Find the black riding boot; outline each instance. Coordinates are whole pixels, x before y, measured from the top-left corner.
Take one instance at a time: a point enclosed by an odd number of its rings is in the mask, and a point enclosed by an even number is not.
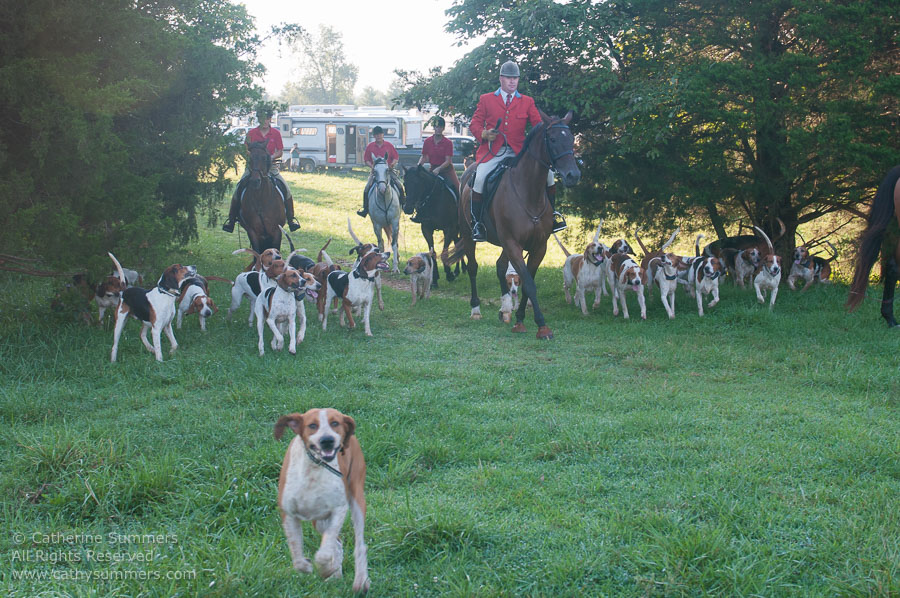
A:
[[[295,218],[294,211],[293,200],[292,196],[287,196],[284,201],[285,205],[286,220],[288,225],[291,232],[293,232],[300,229],[300,225]]]
[[[553,211],[553,219],[552,232],[558,232],[567,228],[566,222],[562,215],[557,211],[555,209],[556,185],[553,185],[546,188],[548,200]]]
[[[239,216],[240,210],[240,182],[233,195],[230,206],[227,220],[222,224],[222,230],[230,233],[234,231],[235,224]]]
[[[482,193],[472,191],[471,205],[470,205],[473,222],[472,229],[472,236],[474,243],[487,241],[486,236],[485,228],[481,221],[482,217]]]
[[[364,189],[363,198],[363,206],[362,210],[358,210],[356,213],[363,218],[367,217],[368,213],[368,195],[369,185]]]

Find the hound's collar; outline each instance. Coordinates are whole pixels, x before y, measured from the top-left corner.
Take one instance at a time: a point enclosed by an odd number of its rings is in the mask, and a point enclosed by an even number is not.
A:
[[[596,259],[592,258],[589,258],[588,261],[591,265],[596,266],[600,265],[602,263],[601,260]]]
[[[157,285],[157,290],[162,293],[171,297],[177,297],[178,293],[172,291],[168,289],[168,288],[161,285]]]
[[[362,272],[361,274],[359,269],[355,269],[352,273],[355,278],[360,279],[371,281],[372,281],[376,280],[374,276],[370,277],[363,273]]]
[[[323,467],[341,479],[344,475],[337,469],[331,466],[327,463],[317,457],[306,446],[306,453],[310,460],[316,465]]]
[[[677,273],[673,275],[664,274],[666,280],[671,281],[676,280],[678,277]]]

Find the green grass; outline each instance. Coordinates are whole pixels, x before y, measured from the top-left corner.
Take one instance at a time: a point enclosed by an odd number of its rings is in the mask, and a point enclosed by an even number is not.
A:
[[[679,290],[674,321],[668,320],[657,296],[648,299],[648,321],[613,319],[608,297],[587,318],[563,300],[560,250],[553,246],[538,277],[540,302],[556,338],[540,343],[529,311],[528,334],[514,335],[495,318],[499,303],[491,248],[479,248],[484,320],[469,320],[468,281],[442,282],[433,297],[411,308],[409,292],[385,288],[386,311],[372,313],[373,338],[332,325],[323,334],[314,317],[296,356],[270,351],[260,359],[245,305],[227,324],[228,285],[213,282],[212,293],[221,309],[203,335],[193,315],[176,334],[181,348],[159,365],[141,346],[135,322],[126,327],[117,364],[109,364],[112,329],[79,325],[67,312],[51,312],[47,299],[57,283],[0,273],[0,416],[2,517],[0,586],[10,596],[351,596],[353,536],[345,524],[345,579],[329,583],[293,572],[275,504],[279,468],[287,442],[273,440],[272,428],[279,415],[318,406],[332,406],[354,416],[367,461],[368,539],[373,596],[679,596],[891,596],[900,594],[900,335],[885,328],[874,300],[850,316],[842,310],[846,287],[817,287],[802,295],[783,287],[773,314],[727,282],[721,303],[700,319],[692,302]],[[331,236],[330,255],[347,259],[346,217],[359,207],[360,175],[290,175],[303,228],[293,239],[313,254]],[[240,245],[237,235],[206,228],[197,244],[170,260],[197,264],[202,273],[233,277],[248,260],[229,254]],[[402,259],[425,248],[416,227],[403,218],[400,246]],[[43,541],[41,533],[100,535],[100,543]],[[111,542],[129,533],[161,535],[165,541],[153,544]],[[87,558],[89,548],[120,559],[147,556],[150,562],[101,562]],[[58,579],[31,582],[14,579],[13,572],[54,573]],[[572,233],[566,242],[571,251],[583,246],[588,234]],[[371,239],[371,227],[353,215],[356,234]],[[163,579],[103,579],[144,572]],[[317,548],[319,536],[307,528],[307,551]],[[164,579],[184,571],[195,571],[193,579]],[[76,570],[95,578],[73,582]]]

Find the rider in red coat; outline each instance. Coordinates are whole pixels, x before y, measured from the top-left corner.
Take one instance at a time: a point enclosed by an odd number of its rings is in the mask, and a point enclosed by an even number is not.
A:
[[[481,95],[469,128],[475,138],[482,141],[475,156],[477,166],[471,205],[473,221],[473,240],[477,242],[486,240],[481,217],[481,202],[484,183],[489,173],[504,159],[515,156],[522,148],[525,138],[526,123],[535,126],[543,121],[532,98],[518,92],[519,68],[515,62],[509,60],[500,67],[500,88],[494,92]],[[555,186],[554,173],[552,169],[548,172],[547,187],[548,198],[553,208],[555,198]],[[566,228],[566,224],[559,213],[554,210],[553,233]]]

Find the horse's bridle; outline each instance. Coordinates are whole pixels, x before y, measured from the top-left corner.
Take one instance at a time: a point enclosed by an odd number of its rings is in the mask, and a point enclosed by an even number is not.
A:
[[[439,176],[433,173],[429,173],[433,178],[433,183],[431,188],[429,192],[423,196],[421,200],[417,201],[414,207],[417,210],[419,210],[425,206],[434,193],[441,181]]]
[[[261,177],[264,178],[267,176],[271,169],[272,161],[272,157],[264,147],[260,148],[256,148],[266,152],[267,161],[266,162],[266,167],[265,171],[258,168],[250,167],[250,173],[259,172]]]
[[[574,155],[574,148],[555,155],[554,154],[551,148],[552,147],[547,138],[551,129],[556,128],[564,129],[572,133],[568,126],[568,125],[561,122],[558,122],[548,125],[543,133],[544,139],[544,146],[546,146],[550,159],[549,163],[545,163],[541,158],[540,155],[536,156],[533,155],[538,162],[542,166],[555,170],[557,160],[567,155]],[[529,154],[531,151],[531,147],[529,147]]]

